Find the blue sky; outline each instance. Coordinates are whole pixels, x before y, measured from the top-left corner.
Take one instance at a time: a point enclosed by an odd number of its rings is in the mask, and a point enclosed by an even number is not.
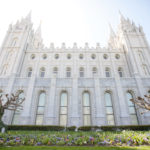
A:
[[[98,41],[102,47],[107,45],[107,41],[109,37],[109,22],[116,32],[119,21],[119,9],[125,17],[130,19],[134,21],[136,25],[142,25],[147,38],[150,44],[150,0],[20,0],[15,0],[11,1],[9,0],[1,1],[1,2],[0,9],[0,16],[1,20],[0,29],[0,43],[2,43],[7,30],[8,26],[11,22],[15,23],[19,19],[27,15],[30,10],[32,10],[32,21],[34,25],[34,29],[36,29],[41,21],[42,23],[42,35],[45,45],[48,46],[50,45],[50,42],[54,42],[56,46],[60,46],[62,42],[65,42],[67,46],[72,46],[73,42],[77,42],[79,46],[83,46],[85,42],[88,42],[90,46],[94,46]]]

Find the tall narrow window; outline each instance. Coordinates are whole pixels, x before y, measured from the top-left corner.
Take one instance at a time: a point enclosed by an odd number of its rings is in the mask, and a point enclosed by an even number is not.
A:
[[[88,126],[91,125],[91,114],[90,101],[90,97],[89,92],[84,92],[83,95],[83,122],[84,126]]]
[[[13,115],[12,124],[19,124],[20,120],[19,121],[22,110],[15,110]],[[24,94],[23,91],[20,91],[19,94],[19,99],[23,99],[24,98]],[[15,102],[18,103],[18,100]],[[23,105],[23,104],[22,103],[22,105]]]
[[[40,70],[40,77],[44,77],[45,75],[45,68],[43,66]]]
[[[123,70],[120,66],[118,69],[118,73],[120,77],[123,77]]]
[[[39,96],[37,108],[36,117],[36,125],[42,125],[43,123],[44,114],[45,102],[46,96],[45,92],[41,92]]]
[[[12,38],[11,47],[15,47],[17,42],[17,38],[14,38],[13,40]]]
[[[71,68],[67,67],[66,70],[66,77],[71,77]]]
[[[28,68],[28,72],[27,76],[30,77],[32,76],[32,68],[30,68],[32,67]]]
[[[53,73],[56,74],[58,73],[58,70],[56,66],[53,70]]]
[[[65,126],[67,125],[67,119],[68,105],[68,97],[67,92],[63,92],[61,93],[60,102],[60,120],[59,118],[60,122],[60,125]]]
[[[139,50],[138,53],[140,60],[143,61],[144,59],[142,51]]]
[[[94,67],[92,69],[93,76],[97,74],[97,69],[98,68]]]
[[[3,92],[0,88],[0,97],[3,93]]]
[[[110,68],[106,67],[105,69],[105,73],[106,77],[110,77]]]
[[[150,74],[149,73],[148,69],[146,65],[143,65],[143,69],[144,73],[146,76]]]
[[[126,93],[127,98],[129,111],[131,122],[131,124],[136,125],[138,125],[138,120],[136,111],[134,103],[129,100],[132,99],[133,99],[133,95],[129,92]]]
[[[80,77],[84,77],[84,68],[82,66],[79,71],[79,73]]]
[[[108,125],[115,125],[114,117],[113,108],[111,94],[108,92],[106,92],[105,95],[105,103],[106,111],[107,121]]]

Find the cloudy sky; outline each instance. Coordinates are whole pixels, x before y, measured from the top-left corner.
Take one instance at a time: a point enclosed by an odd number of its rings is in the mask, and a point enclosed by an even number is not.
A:
[[[32,13],[32,21],[34,25],[33,28],[36,29],[41,21],[42,23],[42,35],[45,45],[49,46],[51,42],[55,42],[55,46],[60,46],[62,42],[65,42],[67,46],[72,46],[73,42],[77,42],[79,46],[83,46],[85,42],[88,42],[90,46],[94,46],[98,41],[102,47],[107,45],[107,41],[109,36],[109,23],[111,23],[115,31],[119,22],[119,9],[124,16],[129,18],[134,21],[138,25],[142,25],[147,38],[150,44],[150,0],[3,0],[0,4],[0,43],[1,45],[9,25],[11,23],[15,23],[19,19],[20,19],[28,14],[31,9]]]

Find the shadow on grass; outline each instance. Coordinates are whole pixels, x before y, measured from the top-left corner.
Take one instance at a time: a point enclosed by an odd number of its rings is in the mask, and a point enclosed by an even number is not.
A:
[[[80,146],[76,147],[66,146],[59,146],[61,147],[54,146],[50,147],[52,146],[20,146],[16,147],[0,147],[0,150],[150,150],[150,147],[149,146],[135,147],[85,147],[81,146],[80,148]]]

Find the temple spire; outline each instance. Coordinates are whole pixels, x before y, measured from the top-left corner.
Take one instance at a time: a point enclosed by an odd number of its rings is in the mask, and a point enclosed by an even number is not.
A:
[[[121,23],[125,22],[126,20],[122,14],[120,10],[119,11],[120,19]]]
[[[32,11],[30,9],[30,11],[26,17],[26,19],[31,21],[31,17]]]
[[[112,28],[111,24],[109,23],[110,35],[110,37],[115,37],[116,36],[114,30]]]
[[[35,33],[37,35],[41,36],[41,20],[40,23]]]

